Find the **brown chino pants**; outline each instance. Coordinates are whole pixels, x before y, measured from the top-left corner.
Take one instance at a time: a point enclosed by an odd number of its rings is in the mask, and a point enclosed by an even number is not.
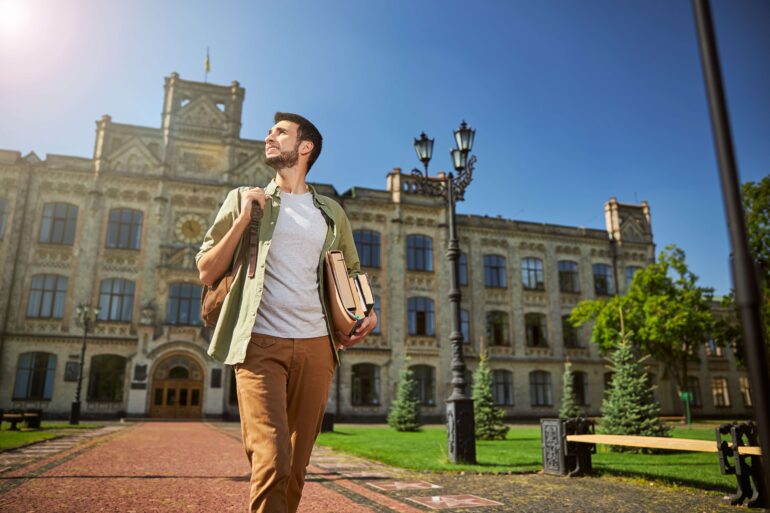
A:
[[[243,363],[235,365],[237,389],[243,444],[252,469],[250,484],[249,511],[263,513],[295,513],[300,501],[307,467],[315,440],[319,433],[335,364],[330,340],[328,336],[314,338],[294,339],[253,334]]]

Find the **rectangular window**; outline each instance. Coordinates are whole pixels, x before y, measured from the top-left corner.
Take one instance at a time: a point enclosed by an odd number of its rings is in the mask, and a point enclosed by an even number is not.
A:
[[[537,313],[527,313],[525,316],[525,321],[526,339],[528,347],[547,347],[546,319],[545,315]]]
[[[380,266],[380,233],[372,230],[357,230],[352,233],[359,257],[361,266],[379,268]]]
[[[465,309],[461,309],[460,314],[460,322],[461,332],[463,336],[463,340],[465,344],[470,344],[470,320],[469,311]]]
[[[59,319],[63,318],[64,312],[64,307],[68,285],[68,278],[64,276],[49,274],[33,275],[27,309],[27,317],[34,318],[46,318]]]
[[[699,408],[703,406],[702,399],[699,382],[698,378],[694,376],[688,376],[688,390],[691,395],[691,399],[690,403],[692,407],[695,407]]]
[[[718,377],[716,378],[712,378],[712,395],[714,406],[726,408],[730,407],[730,402],[727,379],[725,378]]]
[[[569,348],[577,348],[581,347],[579,337],[578,328],[573,325],[569,320],[570,316],[565,314],[562,318],[562,325],[563,339],[564,347]]]
[[[116,208],[110,210],[107,237],[107,248],[131,249],[140,250],[140,245],[143,217],[143,211],[127,208]]]
[[[745,376],[741,376],[739,379],[740,388],[743,404],[744,407],[749,408],[753,406],[750,388],[749,378]]]
[[[596,295],[601,295],[605,296],[614,294],[615,292],[614,282],[612,274],[612,266],[605,264],[593,264],[594,286]]]
[[[507,284],[505,264],[505,257],[498,255],[484,255],[483,259],[484,263],[484,286],[490,288],[506,288]]]
[[[541,259],[537,258],[524,258],[522,261],[521,274],[522,272],[522,284],[525,289],[532,290],[544,290],[544,282],[543,263]]]
[[[417,271],[433,271],[433,261],[432,238],[421,235],[409,235],[407,238],[407,269]]]
[[[486,334],[489,346],[505,346],[510,345],[509,326],[508,314],[506,312],[498,311],[491,311],[486,314],[487,327],[486,325]]]
[[[560,292],[575,293],[579,292],[579,284],[578,263],[571,261],[558,261],[559,282]]]
[[[458,280],[458,286],[467,286],[469,282],[468,281],[468,273],[467,254],[461,253],[458,260],[458,267],[459,271]]]
[[[64,203],[49,203],[44,205],[40,231],[38,241],[44,243],[70,245],[74,244],[74,238],[78,209],[76,206]]]
[[[433,300],[422,297],[414,297],[408,299],[408,331],[409,335],[424,336],[435,336],[434,325],[434,311]]]

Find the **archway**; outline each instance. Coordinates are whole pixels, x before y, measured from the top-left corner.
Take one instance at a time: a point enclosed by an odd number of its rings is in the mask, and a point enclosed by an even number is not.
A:
[[[180,354],[173,354],[163,359],[155,368],[152,378],[152,390],[149,415],[156,418],[200,418],[202,413],[203,373],[199,364],[190,355]]]

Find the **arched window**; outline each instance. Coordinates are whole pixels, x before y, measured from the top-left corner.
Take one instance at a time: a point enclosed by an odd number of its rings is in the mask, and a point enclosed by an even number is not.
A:
[[[27,352],[19,355],[16,372],[16,377],[12,400],[51,400],[56,366],[56,354],[44,352]]]
[[[352,405],[358,406],[380,405],[380,370],[379,366],[369,363],[360,363],[352,366],[351,401]]]
[[[74,243],[74,239],[78,210],[77,206],[65,203],[46,203],[43,208],[43,216],[38,241],[44,243],[71,245]]]
[[[580,291],[579,282],[578,266],[577,262],[571,261],[559,261],[558,264],[559,282],[560,292],[566,292],[575,293]]]
[[[424,297],[412,297],[408,299],[408,334],[411,336],[435,336],[434,308],[434,303],[432,299]]]
[[[98,316],[98,320],[109,321],[130,322],[132,318],[132,314],[134,298],[134,282],[123,279],[106,279],[101,281],[100,290],[100,298],[99,305],[100,311]]]
[[[63,318],[64,308],[68,285],[68,277],[54,274],[40,274],[32,277],[30,292],[27,307],[27,317],[34,318],[46,318],[59,319]]]
[[[506,262],[505,257],[498,255],[484,255],[483,259],[484,263],[484,286],[490,288],[507,288],[506,267]]]
[[[541,259],[532,257],[524,258],[521,262],[522,284],[525,289],[532,290],[544,290],[544,284],[543,263]]]
[[[418,271],[433,271],[433,249],[432,238],[424,235],[407,235],[407,269]]]
[[[201,301],[201,289],[200,285],[188,283],[172,283],[169,287],[169,295],[167,311],[167,323],[178,325],[197,325],[201,323],[200,309]]]
[[[486,335],[489,346],[499,346],[510,345],[509,317],[507,312],[499,311],[490,311],[486,313]]]
[[[512,372],[500,369],[492,371],[493,383],[493,399],[495,404],[508,406],[513,405],[513,385]]]
[[[143,212],[139,210],[127,208],[115,208],[110,210],[107,237],[107,248],[134,249],[140,249],[140,244],[143,219]]]
[[[546,323],[546,318],[544,314],[536,313],[525,313],[525,321],[526,339],[528,347],[548,347]]]
[[[612,269],[610,265],[599,263],[592,265],[593,270],[595,294],[600,295],[611,295],[615,293],[614,283],[612,273]]]
[[[124,382],[127,358],[117,355],[96,355],[91,358],[87,399],[90,402],[119,402],[123,401]]]
[[[417,385],[417,398],[422,405],[435,405],[435,368],[431,366],[419,364],[410,367]]]
[[[532,406],[552,406],[552,398],[551,375],[547,371],[534,371],[529,374],[530,390],[530,398]]]
[[[361,266],[380,268],[380,233],[372,230],[361,229],[353,232],[354,240],[360,261]]]

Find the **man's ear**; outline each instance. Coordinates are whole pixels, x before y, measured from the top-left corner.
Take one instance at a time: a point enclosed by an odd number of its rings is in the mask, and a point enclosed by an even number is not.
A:
[[[304,156],[305,155],[309,155],[312,151],[314,147],[314,144],[310,141],[302,141],[300,149],[300,153]]]

